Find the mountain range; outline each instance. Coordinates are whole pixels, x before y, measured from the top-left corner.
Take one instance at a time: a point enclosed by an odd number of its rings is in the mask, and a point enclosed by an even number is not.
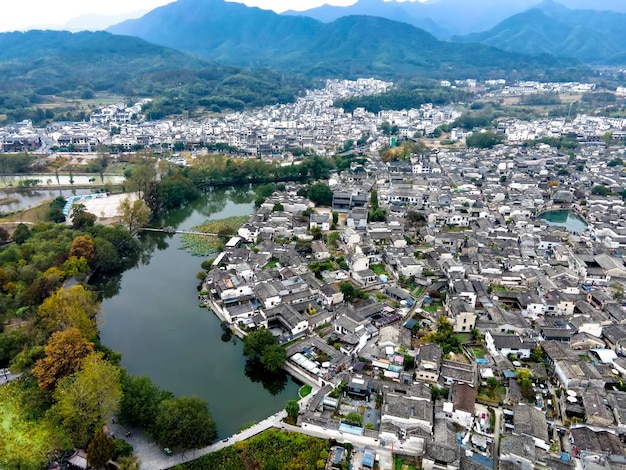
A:
[[[579,65],[572,60],[558,60],[546,55],[532,56],[507,52],[486,45],[445,42],[410,24],[373,16],[346,16],[328,23],[301,16],[279,15],[273,12],[221,0],[180,0],[158,8],[140,18],[123,22],[108,29],[111,33],[137,36],[147,41],[176,49],[221,63],[251,67],[266,67],[320,77],[352,77],[372,75],[380,77],[396,78],[416,75],[453,78],[511,76],[519,77],[556,78],[559,73],[568,74]]]
[[[545,1],[537,7],[515,15],[503,21],[488,31],[472,34],[462,37],[454,37],[455,41],[476,42],[492,45],[505,50],[530,54],[551,54],[558,57],[573,57],[590,64],[623,64],[626,56],[626,34],[624,28],[626,21],[626,13],[586,10],[573,10],[551,1]]]
[[[35,30],[26,32],[0,33],[0,114],[8,114],[16,120],[32,117],[27,113],[42,103],[56,102],[55,97],[76,98],[89,98],[95,93],[109,93],[125,96],[149,96],[155,98],[154,117],[186,110],[192,112],[199,106],[218,111],[224,108],[233,109],[292,101],[299,92],[311,84],[301,78],[259,69],[253,71],[236,67],[219,65],[179,51],[149,43],[139,38],[116,35],[105,32],[84,32],[40,31]]]
[[[325,5],[303,11],[287,10],[284,15],[306,16],[325,22],[330,22],[345,16],[356,15],[376,16],[408,23],[425,30],[441,39],[485,31],[492,28],[505,19],[539,5],[541,0],[429,0],[424,2],[413,0],[408,1],[384,0],[359,0],[351,6],[337,6]],[[621,0],[559,0],[563,6],[573,9],[582,9],[600,11],[609,11],[626,13],[626,2]]]

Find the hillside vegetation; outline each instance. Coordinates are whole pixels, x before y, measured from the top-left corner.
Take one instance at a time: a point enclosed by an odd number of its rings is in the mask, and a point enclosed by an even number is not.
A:
[[[82,119],[79,109],[69,110],[50,107],[61,97],[72,99],[91,99],[96,94],[111,94],[124,97],[150,97],[159,98],[150,108],[151,117],[157,118],[184,110],[192,114],[199,108],[217,111],[293,101],[297,93],[310,83],[298,78],[282,75],[266,70],[250,70],[219,65],[172,49],[152,44],[135,37],[119,36],[103,32],[89,32],[73,33],[57,31],[31,31],[0,34],[0,114],[6,114],[9,121],[29,118],[38,121],[68,118]]]

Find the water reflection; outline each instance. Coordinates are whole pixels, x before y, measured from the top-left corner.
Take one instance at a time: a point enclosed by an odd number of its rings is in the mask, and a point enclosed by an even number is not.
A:
[[[247,367],[240,339],[233,344],[234,336],[227,335],[214,314],[198,305],[196,273],[201,269],[202,258],[194,257],[181,249],[181,234],[143,233],[140,238],[143,252],[134,267],[117,276],[110,276],[100,281],[98,287],[103,297],[100,330],[102,343],[122,354],[122,366],[135,375],[147,375],[159,386],[179,396],[197,395],[208,401],[221,438],[230,435],[249,422],[257,422],[283,408],[286,402],[297,397],[298,385],[284,373],[271,377]],[[160,224],[178,229],[189,229],[208,220],[250,214],[253,209],[253,202],[242,204],[232,199],[231,194],[239,202],[248,200],[247,189],[235,191],[223,187],[209,192],[201,199],[184,208],[166,214]]]
[[[265,370],[263,366],[259,361],[251,360],[247,360],[245,367],[245,374],[252,382],[259,383],[271,394],[275,396],[283,392],[288,382],[288,375],[283,369],[275,373],[271,373]]]

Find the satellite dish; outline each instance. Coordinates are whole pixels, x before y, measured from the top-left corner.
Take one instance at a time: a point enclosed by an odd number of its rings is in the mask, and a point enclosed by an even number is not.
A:
[[[611,370],[612,374],[617,375],[619,375],[619,371],[616,369],[614,368]]]
[[[567,390],[567,395],[571,397],[576,397],[577,394],[576,393],[574,390]]]
[[[576,403],[577,401],[576,397],[570,396],[568,396],[567,399],[568,402],[572,403]]]

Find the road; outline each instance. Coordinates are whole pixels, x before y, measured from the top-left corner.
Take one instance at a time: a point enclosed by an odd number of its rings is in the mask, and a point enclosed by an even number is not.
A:
[[[241,441],[245,440],[270,428],[282,428],[288,426],[281,422],[287,415],[284,409],[239,433],[229,437],[226,441],[222,440],[201,449],[184,452],[176,452],[168,457],[158,445],[146,436],[138,429],[125,427],[113,422],[108,425],[109,431],[116,438],[123,438],[129,431],[131,436],[124,438],[134,447],[134,453],[141,462],[141,467],[153,470],[170,468],[199,458],[210,453],[217,451]],[[305,408],[309,401],[317,390],[314,389],[311,394],[299,400],[300,408]],[[303,431],[298,427],[289,427],[298,432]]]
[[[165,455],[161,449],[138,429],[124,427],[117,423],[113,423],[109,424],[109,431],[116,438],[121,438],[125,436],[127,432],[131,432],[131,436],[125,438],[127,442],[133,446],[135,454],[140,461],[142,468],[153,469],[164,469],[173,467],[199,458],[210,453],[217,451],[241,441],[245,440],[259,433],[272,427],[281,427],[281,422],[287,413],[283,410],[239,433],[228,438],[227,442],[219,441],[211,445],[204,448],[192,451],[180,452],[176,452],[170,456]]]

